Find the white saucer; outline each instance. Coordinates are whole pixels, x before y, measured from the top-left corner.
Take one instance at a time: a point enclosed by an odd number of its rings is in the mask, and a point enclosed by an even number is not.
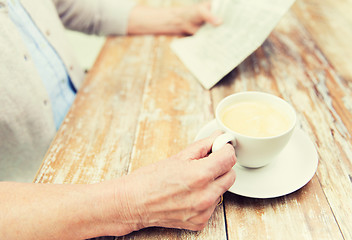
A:
[[[237,176],[234,185],[228,190],[231,192],[243,196],[255,198],[272,198],[282,196],[293,192],[299,189],[309,182],[314,175],[318,165],[318,156],[314,145],[306,134],[297,127],[289,142],[286,146],[273,162],[268,165],[261,168],[253,169],[243,167],[237,164],[234,167]],[[198,140],[206,137],[212,134],[212,132],[218,129],[216,121],[214,120],[205,125],[198,133],[195,140]]]

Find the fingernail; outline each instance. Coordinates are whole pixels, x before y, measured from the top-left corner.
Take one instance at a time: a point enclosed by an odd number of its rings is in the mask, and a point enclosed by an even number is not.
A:
[[[214,20],[214,24],[217,25],[218,25],[222,24],[222,20],[218,18],[215,18]]]

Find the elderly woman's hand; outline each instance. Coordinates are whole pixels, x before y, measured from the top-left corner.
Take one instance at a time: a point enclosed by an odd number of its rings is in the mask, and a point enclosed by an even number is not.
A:
[[[131,11],[129,18],[127,33],[130,34],[186,34],[191,35],[195,33],[204,23],[208,23],[214,26],[220,25],[222,21],[212,14],[211,9],[211,2],[209,1],[204,2],[187,6],[173,7],[153,7],[137,5]]]
[[[235,174],[232,168],[236,161],[234,149],[231,145],[227,144],[219,151],[209,154],[213,142],[218,133],[197,142],[180,153],[163,161],[141,168],[129,175],[113,180],[95,184],[35,184],[0,182],[0,239],[84,239],[101,236],[111,235],[120,236],[145,227],[157,226],[195,230],[199,230],[205,227],[218,202],[221,195],[234,184]]]
[[[180,26],[180,32],[182,33],[191,35],[196,33],[201,26],[205,23],[208,23],[214,26],[219,26],[222,22],[222,20],[213,15],[211,11],[211,3],[212,2],[208,1],[207,2],[203,2],[198,4],[196,4],[190,7],[181,7],[174,10],[177,12],[177,16],[180,21],[179,20]]]
[[[235,180],[235,173],[232,168],[236,161],[234,148],[229,144],[225,145],[222,149],[209,155],[211,148],[213,142],[218,133],[212,134],[212,136],[194,143],[186,149],[178,154],[160,162],[141,168],[131,174],[120,179],[123,183],[116,185],[116,210],[120,220],[122,215],[126,224],[116,223],[115,231],[118,227],[120,235],[122,230],[123,234],[146,227],[156,226],[194,230],[200,230],[205,227],[219,201],[221,195],[229,189],[233,184]],[[114,235],[114,231],[110,234]]]

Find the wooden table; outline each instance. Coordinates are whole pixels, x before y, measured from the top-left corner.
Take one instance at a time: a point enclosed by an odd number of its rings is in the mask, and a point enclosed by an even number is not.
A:
[[[252,199],[226,192],[223,204],[216,209],[207,227],[199,232],[158,228],[145,229],[127,236],[122,239],[314,239],[352,239],[352,28],[352,0],[339,1],[329,0],[298,0],[260,48],[235,69],[210,91],[205,91],[170,49],[170,42],[176,37],[168,36],[141,36],[109,38],[79,93],[75,102],[52,144],[36,177],[35,182],[48,183],[91,183],[119,177],[143,166],[175,154],[192,142],[202,126],[214,118],[214,108],[222,98],[235,92],[254,90],[268,92],[281,97],[291,103],[298,113],[300,128],[305,131],[316,146],[319,157],[319,168],[312,180],[300,190],[286,196],[272,199]]]

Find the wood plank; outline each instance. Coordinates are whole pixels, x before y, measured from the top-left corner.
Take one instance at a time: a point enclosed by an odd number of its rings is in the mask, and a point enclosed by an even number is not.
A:
[[[213,91],[214,107],[222,97],[234,92],[249,90],[255,90],[269,92],[283,98],[292,104],[298,113],[299,125],[310,137],[317,146],[320,160],[317,176],[305,187],[296,193],[276,199],[260,200],[242,198],[229,193],[225,202],[226,217],[228,225],[228,239],[258,239],[258,237],[265,239],[338,239],[349,238],[349,228],[346,223],[351,223],[351,217],[349,213],[352,209],[350,198],[352,191],[349,178],[351,150],[350,137],[347,127],[341,119],[342,111],[336,110],[335,106],[346,110],[346,105],[330,104],[332,100],[326,93],[327,89],[332,92],[341,92],[348,94],[342,84],[332,84],[340,81],[335,70],[316,46],[304,28],[292,14],[288,13],[263,45],[242,64],[221,82]],[[334,217],[336,217],[343,232],[343,237]],[[325,88],[325,86],[334,86],[334,89]],[[351,123],[347,118],[346,124]],[[257,226],[253,230],[250,226]],[[334,138],[331,133],[333,128]]]
[[[325,125],[325,129],[316,129],[322,142],[320,145],[321,152],[326,158],[327,168],[319,168],[318,172],[320,181],[338,222],[345,239],[352,239],[352,218],[350,213],[352,209],[352,187],[351,183],[352,169],[352,70],[350,66],[350,61],[352,57],[352,50],[351,46],[352,38],[352,18],[351,14],[352,4],[352,0],[338,1],[324,0],[324,2],[312,0],[307,1],[298,1],[293,10],[295,14],[310,34],[311,37],[328,60],[327,64],[331,64],[336,71],[326,71],[327,80],[318,75],[315,77],[315,81],[317,96],[325,102],[326,110],[324,119],[329,119]]]
[[[88,75],[83,87],[78,93],[77,97],[70,111],[64,121],[45,158],[46,159],[37,175],[35,182],[50,183],[90,183],[118,177],[127,173],[135,135],[137,122],[141,104],[144,87],[144,82],[150,63],[149,55],[153,42],[151,37],[132,37],[130,38],[110,38],[105,45],[95,65]]]
[[[155,38],[155,48],[153,54],[152,60],[155,64],[149,73],[144,93],[142,111],[139,117],[135,146],[131,159],[131,171],[143,166],[157,161],[175,154],[184,148],[193,141],[201,126],[213,118],[213,114],[210,110],[212,109],[210,96],[208,91],[204,91],[196,80],[176,57],[169,47],[173,37],[160,36]],[[215,211],[209,222],[208,227],[199,232],[195,232],[183,230],[156,228],[147,228],[120,238],[122,239],[215,239],[226,239],[226,231],[224,221],[223,209],[221,204]],[[146,1],[138,1],[153,6],[160,6],[181,5],[190,4],[191,1]],[[198,2],[197,0],[192,3]]]
[[[212,107],[209,92],[204,90],[184,66],[180,62],[171,50],[169,46],[172,38],[163,36],[155,38],[154,49],[151,62],[155,63],[148,75],[145,92],[143,97],[142,110],[138,122],[138,128],[135,145],[131,159],[131,171],[139,168],[143,166],[163,159],[175,154],[184,148],[193,141],[200,127],[212,119],[213,119]],[[167,230],[156,228],[146,229],[126,236],[120,239],[226,239],[226,232],[222,205],[216,208],[216,210],[204,231],[196,232],[181,230]]]
[[[310,183],[300,190],[285,197],[270,199],[254,199],[242,197],[234,194],[229,193],[225,195],[225,207],[227,219],[228,233],[228,239],[299,239],[343,239],[336,225],[332,224],[334,221],[333,217],[326,207],[321,208],[321,206],[326,206],[326,201],[324,195],[320,189],[316,187],[319,183],[317,177],[314,177]],[[325,227],[322,223],[325,223]]]
[[[315,0],[298,0],[292,11],[285,16],[266,42],[242,64],[228,75],[211,91],[204,90],[196,80],[168,48],[172,37],[159,36],[127,37],[109,38],[96,64],[88,76],[74,104],[48,152],[35,181],[46,183],[90,183],[118,177],[145,165],[175,154],[193,141],[200,128],[213,118],[214,108],[223,97],[238,91],[251,90],[270,92],[283,98],[292,104],[297,111],[301,128],[305,131],[317,146],[320,162],[316,176],[303,189],[284,197],[264,200],[245,198],[229,193],[225,194],[225,204],[217,208],[206,229],[199,232],[159,228],[148,228],[118,239],[309,239],[352,239],[351,223],[352,197],[352,105],[351,70],[348,63],[352,55],[348,44],[352,39],[350,34],[351,18],[348,11],[351,0],[337,3],[331,0],[324,0],[324,4]],[[154,5],[175,5],[175,1],[146,1]],[[185,4],[186,0],[176,4]]]
[[[312,38],[319,48],[329,60],[337,71],[339,76],[345,81],[344,83],[347,88],[352,89],[352,69],[350,65],[352,54],[351,42],[352,40],[352,17],[351,13],[352,5],[352,0],[345,0],[341,1],[327,0],[319,1],[321,0],[298,0],[294,5],[292,9],[294,13],[311,35]],[[349,97],[349,101],[351,102],[351,97]]]

